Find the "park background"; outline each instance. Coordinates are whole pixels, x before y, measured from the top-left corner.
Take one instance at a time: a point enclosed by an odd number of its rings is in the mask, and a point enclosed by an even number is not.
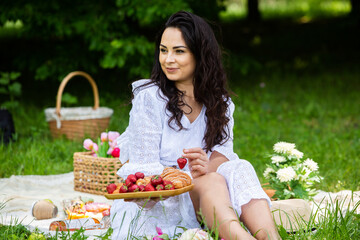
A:
[[[130,83],[138,79],[149,77],[152,66],[155,36],[162,23],[173,13],[179,10],[191,11],[209,20],[224,51],[224,63],[228,73],[229,85],[235,105],[234,151],[242,158],[248,160],[253,164],[262,183],[266,182],[263,176],[274,143],[281,141],[295,143],[304,156],[318,162],[320,173],[324,179],[316,187],[321,190],[335,192],[345,189],[360,190],[359,182],[360,176],[360,109],[360,46],[360,1],[340,0],[219,0],[198,1],[194,0],[154,1],[135,0],[93,1],[36,1],[26,2],[14,0],[0,3],[0,73],[0,105],[7,108],[13,116],[16,132],[10,144],[0,143],[0,178],[16,175],[48,175],[72,172],[73,153],[84,150],[81,142],[52,138],[45,118],[44,109],[55,106],[57,90],[61,81],[69,72],[80,70],[88,73],[96,80],[100,95],[100,105],[115,109],[108,130],[123,132],[126,128],[131,104],[131,92]],[[66,85],[62,106],[92,106],[93,100],[91,88],[85,79],[77,78]]]

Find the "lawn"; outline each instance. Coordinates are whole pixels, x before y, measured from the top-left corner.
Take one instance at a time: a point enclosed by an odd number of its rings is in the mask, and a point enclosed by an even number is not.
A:
[[[234,115],[235,122],[234,135],[234,150],[241,158],[249,160],[253,165],[262,183],[266,182],[263,176],[274,143],[281,141],[295,143],[298,149],[303,152],[305,158],[311,158],[319,164],[320,173],[324,180],[316,186],[321,190],[335,192],[345,189],[359,191],[360,166],[360,69],[359,48],[356,43],[360,42],[359,34],[354,31],[355,22],[345,17],[327,19],[325,13],[320,20],[311,21],[317,11],[306,16],[302,7],[294,8],[292,13],[284,16],[296,16],[292,20],[284,21],[274,18],[274,8],[262,6],[266,22],[252,25],[239,19],[244,14],[234,5],[226,13],[222,13],[223,45],[226,53],[225,63],[229,76],[229,85],[236,108]],[[18,107],[12,111],[16,129],[15,141],[7,145],[0,144],[0,179],[14,175],[29,175],[34,174],[45,175],[65,173],[73,171],[72,156],[75,151],[83,151],[82,143],[64,139],[52,139],[45,119],[44,108],[55,106],[55,96],[43,95],[43,100],[35,90],[24,94]],[[353,212],[341,213],[337,210],[317,226],[318,232],[307,231],[312,225],[303,226],[305,231],[290,236],[279,226],[283,239],[355,239],[360,236],[359,230],[360,218]],[[123,132],[127,126],[131,106],[129,102],[131,97],[129,89],[123,89],[121,94],[113,90],[105,91],[99,88],[101,105],[115,109],[108,129]],[[27,237],[31,234],[19,225],[13,229],[0,225],[0,234],[6,238],[23,235]],[[348,12],[348,5],[341,1],[334,1],[334,6],[324,5],[318,6],[341,9],[337,13]],[[80,103],[92,104],[91,90]],[[53,86],[52,92],[56,92],[58,86]],[[136,79],[126,79],[127,83]],[[340,221],[336,216],[341,215]]]

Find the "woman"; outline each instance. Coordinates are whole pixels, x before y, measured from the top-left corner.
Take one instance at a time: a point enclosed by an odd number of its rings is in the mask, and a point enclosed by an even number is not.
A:
[[[180,11],[170,17],[163,28],[156,44],[155,59],[151,79],[133,82],[133,102],[128,129],[117,139],[121,152],[120,160],[124,162],[129,159],[129,163],[125,164],[118,172],[122,178],[139,171],[147,175],[160,174],[165,166],[174,166],[181,155],[189,160],[184,170],[192,176],[195,187],[191,192],[168,198],[162,201],[149,201],[142,210],[143,201],[125,202],[121,200],[115,201],[111,209],[113,233],[113,239],[126,239],[128,235],[143,236],[156,233],[155,226],[159,227],[170,235],[181,231],[176,226],[188,228],[200,227],[197,217],[198,212],[204,219],[207,227],[217,227],[221,237],[227,240],[234,239],[253,239],[251,235],[241,227],[237,216],[258,239],[279,238],[269,210],[270,201],[262,189],[253,167],[246,160],[240,160],[233,150],[233,118],[234,106],[225,88],[226,76],[221,63],[221,52],[211,27],[201,18],[188,12]]]

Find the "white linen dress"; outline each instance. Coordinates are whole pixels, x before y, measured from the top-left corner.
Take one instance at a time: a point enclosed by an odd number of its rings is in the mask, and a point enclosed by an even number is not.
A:
[[[186,129],[178,131],[169,127],[168,122],[170,114],[166,109],[166,100],[160,89],[156,85],[153,84],[134,90],[134,97],[130,114],[129,124],[125,132],[116,140],[120,150],[120,161],[123,163],[130,160],[118,171],[118,175],[124,178],[136,172],[142,172],[146,175],[160,174],[165,166],[177,166],[177,160],[183,152],[183,148],[204,147],[203,137],[206,127],[205,107],[203,107],[198,117],[191,123],[184,114],[180,122]],[[150,210],[141,210],[136,203],[115,200],[111,209],[112,227],[114,231],[111,239],[130,239],[134,236],[156,235],[156,227],[160,227],[163,231],[171,236],[183,231],[179,226],[187,228],[196,228],[200,227],[188,192],[159,202]],[[229,190],[231,202],[238,215],[241,216],[241,206],[247,203],[252,199],[266,199],[270,204],[270,200],[262,189],[256,174],[251,164],[245,160],[240,160],[233,150],[233,121],[234,104],[229,100],[228,116],[230,117],[229,127],[231,135],[229,140],[225,144],[214,146],[212,151],[218,151],[230,160],[219,166],[217,172],[225,177]],[[132,83],[133,89],[149,81],[145,79]],[[184,169],[190,175],[188,163]],[[174,122],[171,123],[178,129]],[[210,158],[211,152],[207,154]]]

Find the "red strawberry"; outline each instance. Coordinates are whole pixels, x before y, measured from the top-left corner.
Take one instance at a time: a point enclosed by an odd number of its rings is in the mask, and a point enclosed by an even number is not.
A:
[[[106,187],[108,193],[111,194],[116,190],[117,186],[116,184],[112,183],[108,185],[107,188]]]
[[[156,190],[159,191],[165,190],[164,189],[164,185],[162,184],[160,184],[156,186]]]
[[[139,192],[140,190],[138,185],[134,184],[132,186],[128,188],[128,191],[131,192]]]
[[[150,183],[149,183],[145,186],[144,190],[147,191],[155,191],[155,190],[154,186]]]
[[[144,173],[140,172],[136,172],[135,175],[136,178],[139,179],[143,179],[145,177]]]
[[[177,161],[178,165],[180,169],[183,169],[187,163],[187,159],[185,158],[181,158],[183,157],[177,159]]]
[[[131,175],[128,175],[127,179],[129,179],[132,183],[136,183],[137,179],[135,175],[133,174],[129,174]]]
[[[134,184],[130,179],[126,179],[125,182],[124,186],[125,185],[128,187],[132,186]]]
[[[163,183],[163,181],[160,175],[154,175],[151,179],[151,184],[154,186],[156,186]]]
[[[144,185],[138,185],[141,192],[144,191],[145,187]]]
[[[117,146],[116,148],[114,148],[111,154],[114,158],[118,158],[120,155],[120,150]]]
[[[171,190],[175,189],[174,186],[171,181],[164,180],[163,182],[164,186],[164,190]]]
[[[128,187],[126,185],[122,185],[119,191],[120,193],[124,193],[128,192]]]

